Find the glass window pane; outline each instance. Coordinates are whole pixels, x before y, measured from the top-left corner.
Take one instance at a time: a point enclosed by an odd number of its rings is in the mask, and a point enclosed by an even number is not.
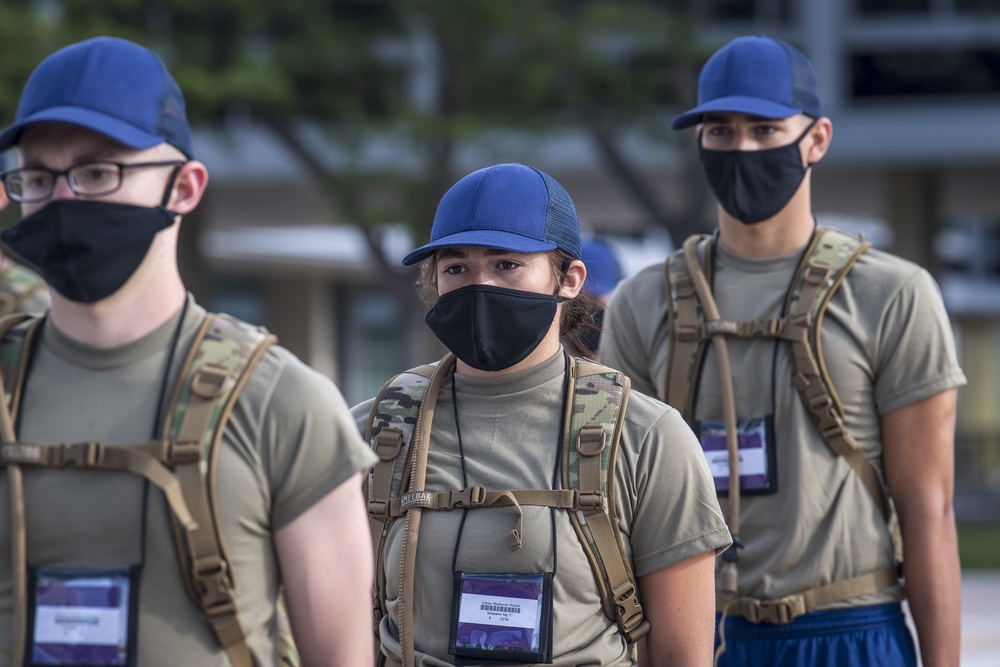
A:
[[[932,0],[858,0],[859,10],[861,14],[906,13],[922,12],[926,12],[930,10]]]
[[[852,95],[855,100],[888,97],[926,97],[931,98],[989,96],[1000,94],[1000,49],[969,49],[945,51],[900,51],[885,53],[856,53],[851,57]]]

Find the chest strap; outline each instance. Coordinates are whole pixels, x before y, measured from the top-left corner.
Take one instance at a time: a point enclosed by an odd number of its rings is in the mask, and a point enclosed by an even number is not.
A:
[[[4,442],[0,448],[0,466],[15,464],[38,467],[116,470],[132,473],[143,477],[163,492],[171,509],[187,530],[194,530],[197,526],[190,512],[177,479],[163,463],[163,459],[174,460],[175,448],[171,443],[153,443],[142,445],[105,445],[95,442],[86,442],[67,444],[45,444],[22,442]],[[182,455],[200,457],[196,446]]]

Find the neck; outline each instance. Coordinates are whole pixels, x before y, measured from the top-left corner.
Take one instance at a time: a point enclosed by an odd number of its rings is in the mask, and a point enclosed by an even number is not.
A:
[[[184,287],[178,275],[175,280],[167,281],[143,290],[133,289],[128,285],[106,299],[89,304],[70,301],[53,291],[50,318],[54,326],[70,338],[94,347],[114,347],[137,340],[157,329],[178,312],[187,298]]]
[[[809,173],[787,205],[780,212],[770,219],[751,225],[740,222],[719,207],[719,228],[720,238],[730,250],[739,255],[754,258],[766,258],[787,254],[805,246],[811,238],[815,228],[815,220],[812,214],[809,192]]]

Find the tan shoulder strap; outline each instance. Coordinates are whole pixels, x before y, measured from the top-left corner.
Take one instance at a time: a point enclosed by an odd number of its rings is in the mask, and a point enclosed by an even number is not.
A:
[[[365,438],[371,445],[378,459],[363,483],[368,505],[369,521],[376,567],[372,590],[373,626],[377,641],[381,619],[386,614],[385,543],[392,522],[402,514],[399,508],[400,497],[407,486],[410,472],[409,457],[414,431],[435,365],[429,364],[399,374],[385,383],[373,401],[365,431]],[[380,660],[385,656],[376,651]],[[446,358],[440,363],[448,363]]]
[[[235,603],[235,580],[219,527],[215,468],[218,458],[219,446],[229,415],[253,369],[276,339],[265,330],[227,316],[208,314],[192,342],[169,404],[163,428],[165,440],[194,449],[200,455],[175,465],[174,472],[197,527],[191,531],[180,522],[174,522],[174,537],[184,582],[189,596],[203,612],[234,667],[252,667],[252,661],[242,625],[239,620]]]
[[[615,487],[615,468],[630,389],[629,378],[615,369],[571,357],[569,391],[566,401],[565,432],[563,436],[563,486],[578,492],[583,510],[569,512],[569,517],[588,558],[600,591],[605,614],[617,623],[620,631],[628,644],[634,644],[649,632],[650,626],[644,616],[633,571],[626,552],[618,523]]]
[[[24,510],[23,479],[20,467],[16,462],[6,466],[10,507],[10,530],[13,610],[12,617],[12,665],[23,665],[27,630],[27,581],[26,532]],[[5,447],[16,442],[13,417],[16,412],[16,399],[20,397],[29,345],[25,345],[26,337],[36,329],[38,320],[23,315],[13,315],[0,319],[0,366],[3,376],[0,386],[0,433]],[[14,330],[20,330],[20,335],[13,335]],[[18,326],[28,322],[27,326]]]
[[[843,408],[829,377],[822,354],[821,339],[822,320],[828,303],[858,258],[872,246],[866,241],[831,228],[819,228],[812,241],[787,297],[786,310],[791,326],[782,336],[789,342],[793,367],[793,383],[823,439],[836,454],[844,458],[868,489],[886,521],[890,521],[890,504],[876,471],[847,429],[843,419]]]
[[[668,332],[669,338],[665,393],[660,399],[679,410],[689,424],[694,423],[693,407],[699,372],[706,352],[707,337],[703,335],[704,325],[704,314],[695,290],[688,264],[683,249],[678,249],[669,255],[664,265],[664,281],[668,304]],[[711,237],[704,235],[696,237],[699,243],[706,239],[704,269],[707,275],[713,249]]]

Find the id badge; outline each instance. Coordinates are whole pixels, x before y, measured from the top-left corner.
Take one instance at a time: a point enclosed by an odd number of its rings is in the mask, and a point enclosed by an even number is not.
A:
[[[752,495],[774,494],[777,490],[773,415],[762,418],[737,420],[740,490],[741,494]],[[694,429],[701,443],[719,495],[729,495],[729,462],[724,421],[696,421]]]
[[[480,664],[495,662],[505,662],[550,664],[552,660],[552,573],[534,574],[486,574],[457,572],[455,576],[449,654],[456,656],[456,664]],[[461,658],[475,658],[474,663],[469,663]]]
[[[39,568],[29,568],[29,646],[26,655],[28,666],[53,665],[81,667],[118,666],[135,666],[139,568],[135,566],[108,570]]]

